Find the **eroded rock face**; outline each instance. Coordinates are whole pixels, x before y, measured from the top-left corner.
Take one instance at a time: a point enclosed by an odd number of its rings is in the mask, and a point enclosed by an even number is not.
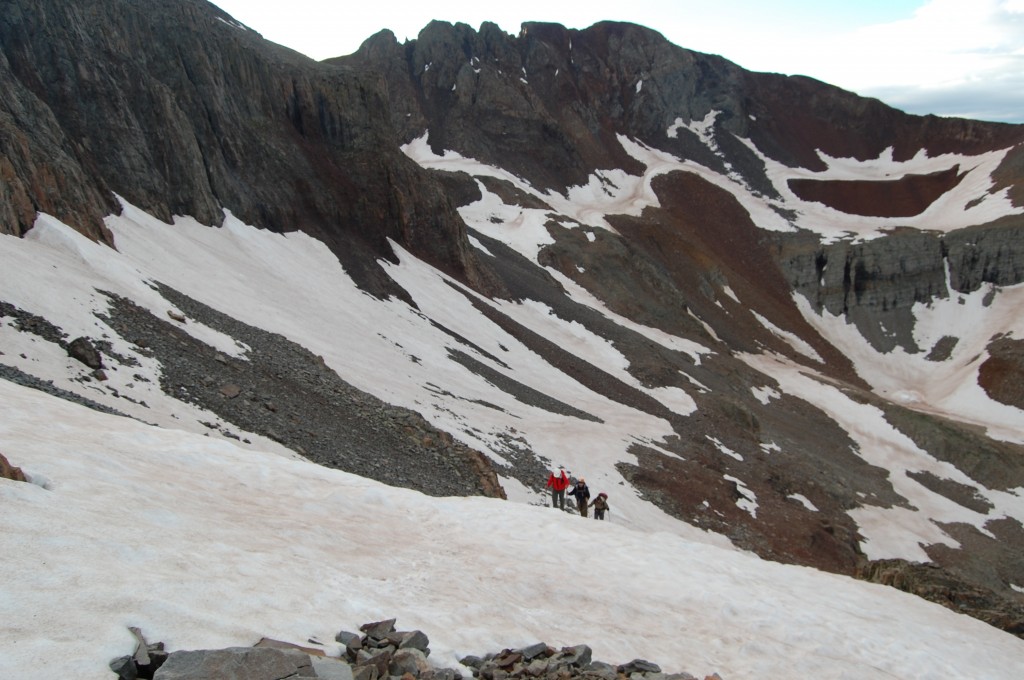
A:
[[[438,183],[400,153],[398,139],[382,112],[389,107],[379,77],[316,62],[267,42],[210,4],[193,0],[105,0],[90,2],[9,2],[0,20],[0,79],[6,96],[0,104],[0,177],[4,177],[0,233],[22,234],[32,226],[37,210],[53,214],[91,237],[112,242],[100,219],[118,210],[113,193],[169,222],[172,215],[189,215],[206,224],[220,225],[226,208],[245,222],[278,231],[305,230],[327,243],[365,288],[378,294],[399,293],[374,264],[379,257],[393,257],[387,238],[397,241],[443,269],[485,290],[493,282],[471,253],[461,220]]]
[[[1019,637],[1024,637],[1024,606],[1006,598],[991,590],[959,577],[953,572],[939,568],[933,564],[912,563],[905,560],[891,559],[874,561],[865,564],[857,576],[863,580],[888,585],[916,595],[961,613],[966,613]]]
[[[754,191],[776,196],[762,163],[739,138],[748,138],[765,155],[784,164],[818,170],[826,168],[819,154],[868,160],[891,148],[894,160],[907,160],[920,152],[973,154],[1012,147],[1024,140],[1024,126],[906,115],[882,104],[807,78],[748,73],[725,60],[676,47],[648,28],[605,22],[580,31],[549,24],[527,23],[515,37],[486,22],[478,32],[466,25],[432,22],[412,41],[400,45],[388,31],[372,37],[356,54],[328,61],[380,74],[387,84],[392,122],[405,142],[428,131],[430,146],[437,154],[449,149],[512,172],[542,190],[585,184],[596,169],[620,168],[638,174],[642,167],[624,151],[616,136],[623,135],[719,172],[735,172]],[[821,244],[816,236],[803,234],[780,238],[773,261],[758,263],[756,278],[765,282],[768,268],[778,268],[791,289],[807,297],[815,309],[848,317],[878,350],[931,351],[914,345],[911,305],[972,290],[987,282],[1008,286],[1024,280],[1024,219],[1004,221],[942,235],[903,230],[870,242]],[[859,181],[795,181],[791,186],[800,195],[850,214],[893,217],[918,215],[961,181],[965,170],[953,161],[947,170],[932,174]],[[709,275],[738,253],[757,252],[755,229],[708,257],[724,236],[734,237],[743,217],[724,218],[722,200],[705,200],[712,190],[693,178],[686,183],[659,178],[659,199],[674,203],[652,222],[671,227],[689,247],[701,249],[690,276]],[[1005,186],[1019,203],[1024,165],[1021,153],[1009,153],[997,172],[995,191]],[[710,121],[718,147],[715,152],[684,126],[692,121]],[[752,267],[727,267],[732,282]]]
[[[1024,281],[1024,240],[1020,237],[1024,226],[1024,219],[1007,218],[994,223],[951,232],[943,237],[943,249],[950,267],[950,286],[954,291],[968,293],[978,290],[985,282],[1000,286],[1010,286]]]
[[[862,335],[880,351],[889,351],[899,345],[912,352],[931,349],[918,347],[913,336],[914,319],[911,308],[914,304],[948,296],[942,240],[937,235],[913,230],[903,230],[884,237],[856,243],[842,242],[826,245],[820,243],[817,236],[808,234],[784,235],[778,239],[780,265],[794,291],[804,296],[816,311],[844,317],[856,324]]]
[[[1008,286],[1024,282],[1024,220],[1007,219],[998,223],[958,230],[943,235],[910,229],[897,230],[886,236],[856,243],[845,241],[823,245],[816,236],[805,233],[778,237],[778,257],[780,266],[793,290],[806,298],[815,310],[846,318],[856,324],[862,335],[882,352],[901,347],[909,352],[929,352],[936,348],[918,346],[913,336],[914,320],[912,309],[913,305],[976,291],[984,284]]]

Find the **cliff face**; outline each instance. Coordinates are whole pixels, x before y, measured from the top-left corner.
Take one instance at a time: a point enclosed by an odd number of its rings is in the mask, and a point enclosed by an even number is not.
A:
[[[895,163],[922,155],[973,155],[1018,146],[1024,137],[1021,126],[913,116],[814,80],[746,72],[723,59],[681,49],[641,26],[604,23],[580,32],[549,24],[524,24],[519,36],[508,35],[491,23],[476,31],[465,25],[434,22],[409,44],[400,45],[388,31],[369,39],[355,55],[328,61],[380,74],[385,81],[393,125],[406,143],[428,129],[430,146],[436,154],[448,149],[509,171],[540,189],[559,191],[585,183],[595,170],[619,168],[641,174],[642,166],[617,143],[619,134],[724,174],[738,176],[751,191],[777,198],[780,190],[766,175],[765,157],[786,166],[820,172],[827,167],[822,155],[868,161],[888,152]],[[945,232],[892,228],[891,235],[866,241],[850,238],[828,243],[803,231],[778,238],[774,260],[791,289],[806,297],[815,309],[846,316],[877,349],[920,351],[913,340],[910,307],[958,292],[972,292],[986,282],[1002,286],[1022,282],[1022,217]],[[919,217],[960,184],[966,174],[953,159],[946,170],[891,178],[886,174],[859,180],[794,179],[784,187],[805,201],[818,203],[845,214],[899,219]],[[686,214],[688,236],[712,244],[723,229],[723,205],[695,199],[673,214]],[[1016,147],[999,166],[991,187],[978,189],[978,199],[1005,189],[1016,206],[1024,205],[1024,148]],[[713,145],[680,122],[702,121],[711,113]],[[687,195],[694,199],[704,191],[693,189]]]
[[[165,220],[180,214],[218,225],[226,208],[245,221],[278,231],[302,229],[326,241],[367,287],[381,293],[390,286],[366,261],[390,255],[389,238],[485,291],[501,288],[471,253],[448,187],[407,160],[396,147],[429,130],[433,150],[453,149],[526,178],[537,188],[560,191],[585,181],[595,169],[642,169],[616,140],[621,134],[716,170],[738,173],[752,190],[773,195],[762,160],[738,139],[747,137],[762,154],[787,165],[821,169],[818,152],[869,159],[891,146],[898,160],[918,153],[975,153],[1010,146],[1023,137],[1018,126],[913,117],[809,79],[748,73],[723,59],[678,48],[645,27],[607,23],[579,32],[548,24],[526,24],[515,38],[486,22],[478,32],[465,25],[434,22],[415,41],[401,46],[387,31],[368,40],[357,54],[320,64],[268,42],[204,1],[105,1],[93,3],[13,3],[0,19],[0,79],[7,94],[0,104],[0,177],[4,177],[0,232],[20,234],[30,228],[37,212],[52,213],[94,238],[106,240],[101,217],[117,210],[115,193]],[[869,245],[824,247],[808,259],[802,237],[781,248],[780,261],[792,285],[820,308],[869,318],[941,294],[945,261],[950,261],[953,290],[972,290],[989,281],[1005,285],[1021,281],[1016,220],[949,235],[910,262],[901,254],[906,238]],[[917,214],[941,196],[958,175],[946,173],[943,177],[870,182],[809,183],[801,189],[809,198],[859,214]],[[688,128],[665,134],[678,121],[700,120],[716,110],[717,148],[711,149]],[[1023,160],[1019,152],[1005,163],[999,180],[1019,201]],[[905,338],[890,337],[877,346],[907,345]],[[697,214],[692,220],[714,224],[714,214]],[[825,281],[816,274],[829,261]]]
[[[902,230],[881,238],[858,243],[821,244],[817,238],[807,235],[779,239],[779,262],[793,289],[809,300],[816,310],[848,318],[878,350],[885,352],[900,347],[910,352],[932,352],[936,347],[920,347],[913,337],[914,319],[912,306],[979,290],[983,284],[1010,286],[1024,281],[1024,227],[1019,220],[1005,220],[997,223],[957,230],[944,235],[918,231]]]
[[[0,140],[0,169],[7,178],[1,230],[19,235],[31,227],[37,211],[51,213],[91,236],[109,241],[100,218],[117,210],[113,193],[167,221],[174,215],[190,215],[211,226],[221,223],[224,208],[249,223],[277,231],[304,230],[327,242],[367,288],[381,294],[390,286],[369,263],[390,255],[389,237],[456,275],[486,287],[483,273],[468,248],[463,225],[437,182],[400,154],[394,133],[380,114],[387,106],[380,80],[342,67],[323,65],[267,42],[206,2],[104,0],[92,3],[11,3],[0,18],[0,75],[6,95],[0,106],[5,133]]]

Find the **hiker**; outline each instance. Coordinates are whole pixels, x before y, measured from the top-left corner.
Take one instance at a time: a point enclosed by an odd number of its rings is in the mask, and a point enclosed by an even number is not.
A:
[[[552,504],[553,508],[565,509],[565,500],[566,490],[569,485],[569,480],[564,469],[560,467],[556,469],[553,468],[550,476],[547,482],[547,487],[551,488]]]
[[[601,491],[591,505],[594,509],[594,518],[597,520],[604,520],[605,512],[610,509],[607,500],[607,494]]]
[[[580,477],[575,486],[569,495],[574,496],[581,516],[588,517],[588,508],[590,496],[590,492],[585,482],[584,478]]]

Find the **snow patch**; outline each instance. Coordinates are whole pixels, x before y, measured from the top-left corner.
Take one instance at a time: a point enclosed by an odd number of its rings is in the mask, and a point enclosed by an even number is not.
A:
[[[737,491],[740,496],[736,501],[736,505],[741,509],[747,512],[755,519],[758,506],[756,496],[745,484],[742,480],[730,475],[723,475],[723,478],[736,484]]]
[[[718,439],[710,435],[705,435],[705,438],[712,442],[719,451],[739,461],[743,461],[744,459],[742,455],[734,451],[725,445]]]
[[[751,309],[752,315],[767,329],[784,341],[797,352],[821,364],[825,363],[817,351],[797,335],[779,328],[764,317]]]
[[[751,391],[754,397],[761,403],[767,406],[771,400],[781,398],[781,394],[776,390],[769,386],[765,386],[761,387],[752,387]]]
[[[792,493],[786,497],[797,501],[810,511],[817,512],[818,508],[808,499],[804,496],[797,493]]]

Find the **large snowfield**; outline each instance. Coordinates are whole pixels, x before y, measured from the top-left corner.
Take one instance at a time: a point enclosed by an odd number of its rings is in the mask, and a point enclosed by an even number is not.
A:
[[[26,238],[0,237],[0,255],[7,301],[57,322],[66,333],[109,337],[117,351],[140,359],[140,367],[111,370],[107,386],[72,381],[78,368],[63,352],[7,323],[0,328],[5,361],[129,411],[144,421],[104,414],[1,380],[0,451],[30,476],[31,484],[0,480],[2,586],[0,590],[0,678],[111,678],[106,662],[132,651],[131,625],[174,650],[254,644],[261,636],[303,643],[312,638],[337,654],[336,632],[393,616],[402,630],[418,628],[429,634],[435,664],[457,668],[459,658],[542,641],[554,646],[590,644],[597,658],[614,664],[645,657],[671,672],[718,673],[726,680],[773,678],[1018,678],[1024,674],[1024,640],[898,591],[808,569],[767,562],[728,546],[725,540],[671,519],[605,478],[590,481],[612,492],[610,521],[587,520],[545,507],[542,499],[504,479],[511,499],[433,498],[316,466],[256,437],[250,445],[211,436],[197,421],[210,418],[124,373],[156,375],[159,368],[110,332],[93,314],[106,304],[95,288],[126,294],[164,316],[169,305],[144,282],[164,280],[245,320],[288,332],[357,382],[373,383],[370,362],[399,361],[385,352],[439,353],[423,320],[400,303],[375,301],[356,290],[323,246],[303,235],[276,236],[229,219],[216,230],[182,220],[167,226],[126,205],[123,216],[109,219],[121,252],[91,243],[46,216]],[[610,439],[589,454],[622,457],[625,443],[608,434],[646,427],[653,438],[661,425],[592,395],[580,397],[578,386],[573,403],[606,419],[602,430],[564,433],[548,422],[552,458],[583,470],[588,463],[578,439]],[[374,382],[382,395],[430,410],[412,384],[442,378],[436,375]],[[405,254],[397,276],[425,296],[442,278]],[[244,356],[244,346],[191,322],[188,330],[222,351]],[[344,346],[329,347],[313,333],[310,320],[346,330],[323,335]],[[503,336],[509,364],[530,371],[515,342]],[[450,303],[448,324],[469,334],[471,323]],[[463,394],[473,393],[475,377],[455,375]],[[112,399],[109,387],[137,397],[136,402]],[[400,333],[406,347],[380,339]],[[602,347],[582,336],[580,346]]]
[[[776,564],[671,534],[584,519],[548,508],[483,498],[438,499],[269,453],[242,450],[231,443],[95,412],[0,380],[5,416],[0,424],[0,448],[30,475],[34,484],[0,481],[4,528],[0,538],[5,578],[0,597],[0,678],[109,678],[105,662],[132,651],[131,625],[174,650],[253,644],[263,636],[305,644],[318,639],[329,653],[340,652],[333,635],[367,622],[396,616],[401,629],[421,629],[430,636],[433,663],[457,668],[459,658],[542,641],[555,646],[589,643],[597,659],[618,663],[645,657],[671,672],[718,673],[727,680],[766,678],[1019,678],[1024,667],[1024,641],[899,591],[809,569]]]

